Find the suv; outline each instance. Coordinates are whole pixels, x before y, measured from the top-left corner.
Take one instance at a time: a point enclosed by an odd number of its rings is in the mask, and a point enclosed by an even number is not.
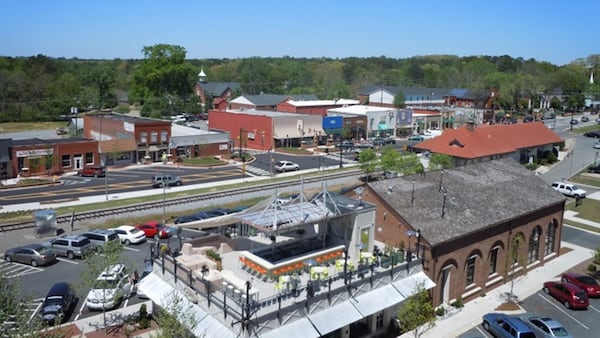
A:
[[[115,230],[97,229],[93,229],[95,230],[88,231],[81,234],[83,236],[89,239],[92,244],[96,249],[111,241],[121,241],[118,235]]]
[[[182,180],[178,177],[170,175],[156,175],[152,177],[152,186],[155,187],[175,186],[179,186],[182,185]]]
[[[91,243],[89,239],[83,236],[77,235],[64,235],[47,242],[41,243],[46,247],[52,248],[56,253],[57,255],[69,257],[67,258],[71,259],[77,257],[82,258],[94,248],[93,244]]]
[[[483,326],[485,330],[492,333],[496,337],[519,338],[535,338],[536,336],[532,330],[522,319],[501,313],[488,313],[483,316]]]
[[[90,176],[95,178],[99,177],[103,177],[106,175],[106,171],[105,167],[101,166],[87,166],[82,169],[80,169],[77,173],[78,176]]]
[[[100,273],[95,282],[86,299],[86,306],[91,310],[95,310],[112,309],[118,306],[122,300],[130,295],[131,289],[131,285],[127,271],[124,264],[117,264],[108,267]]]
[[[58,282],[53,285],[46,296],[41,307],[41,313],[43,322],[50,325],[54,324],[58,317],[60,316],[60,322],[62,323],[67,321],[70,312],[74,307],[76,303],[76,296],[73,287],[69,284],[65,282]]]
[[[562,182],[553,182],[552,184],[552,188],[566,196],[578,198],[585,198],[586,192],[585,190],[579,188],[575,185],[570,183]]]

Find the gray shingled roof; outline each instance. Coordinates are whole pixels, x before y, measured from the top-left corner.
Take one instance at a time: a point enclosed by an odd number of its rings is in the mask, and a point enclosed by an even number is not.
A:
[[[209,95],[215,97],[219,97],[223,95],[225,91],[229,88],[233,91],[241,90],[239,83],[235,82],[198,82],[198,84],[202,89],[205,95]]]
[[[430,99],[442,99],[448,96],[455,96],[458,98],[469,98],[473,99],[477,93],[472,92],[468,89],[458,88],[435,88],[413,87],[383,86],[372,85],[364,86],[359,89],[359,94],[368,95],[383,88],[386,91],[394,95],[401,91],[405,96],[407,100],[415,100],[422,97]]]
[[[444,170],[441,182],[446,192],[445,215],[442,219],[443,192],[439,192],[441,171],[428,172],[424,175],[412,175],[369,183],[370,187],[415,229],[420,229],[425,240],[434,245],[463,236],[555,204],[562,202],[566,199],[538,177],[511,158],[497,160]],[[414,202],[410,203],[413,193],[414,182]]]

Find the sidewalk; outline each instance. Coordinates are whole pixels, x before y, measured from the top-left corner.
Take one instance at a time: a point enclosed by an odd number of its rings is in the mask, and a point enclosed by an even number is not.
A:
[[[435,327],[424,332],[420,337],[427,338],[450,337],[456,337],[474,327],[481,324],[483,315],[489,312],[498,312],[494,310],[500,305],[505,302],[505,296],[510,290],[510,283],[507,283],[489,292],[486,296],[478,298],[466,303],[464,307],[456,313],[445,318],[436,320]],[[516,279],[514,285],[514,293],[519,301],[532,295],[541,290],[542,282],[549,280],[556,280],[562,272],[574,266],[591,257],[590,250],[570,243],[562,242],[560,247],[566,247],[572,250],[548,262],[543,266],[539,267],[527,272],[525,276]],[[405,338],[413,337],[413,333],[409,332],[399,336]],[[520,313],[518,311],[510,313]]]
[[[485,297],[478,298],[466,303],[464,307],[456,313],[441,319],[436,319],[435,327],[424,332],[421,337],[425,338],[456,337],[481,323],[483,314],[490,312],[500,312],[495,310],[500,305],[506,301],[505,295],[510,291],[510,282],[490,291]],[[544,265],[527,272],[525,276],[516,279],[514,285],[514,293],[519,301],[524,299],[541,290],[542,282],[550,280],[557,280],[561,273],[592,257],[589,249],[585,248],[563,241],[560,247],[573,249],[551,260]],[[571,221],[593,226],[600,229],[600,223],[594,222],[574,216],[578,213],[573,211],[565,210],[563,224],[568,225]],[[600,200],[600,192],[596,192],[586,197],[591,199]],[[408,338],[413,337],[413,332],[408,332],[399,337]]]

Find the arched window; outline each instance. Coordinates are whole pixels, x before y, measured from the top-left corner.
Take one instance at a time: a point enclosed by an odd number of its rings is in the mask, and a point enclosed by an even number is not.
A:
[[[160,142],[162,143],[166,143],[168,140],[168,132],[166,130],[162,130],[160,134]]]
[[[539,259],[539,243],[541,232],[541,228],[540,226],[536,226],[533,230],[530,237],[529,242],[527,260],[527,264],[531,264]]]
[[[555,242],[556,232],[557,228],[556,221],[554,220],[549,223],[547,233],[546,232],[545,245],[544,254],[545,256],[549,255],[554,252]]]
[[[158,132],[156,131],[151,131],[151,141],[149,142],[153,143],[157,143],[158,141]]]
[[[140,132],[140,138],[139,142],[143,144],[148,143],[148,133],[144,131],[145,132]]]

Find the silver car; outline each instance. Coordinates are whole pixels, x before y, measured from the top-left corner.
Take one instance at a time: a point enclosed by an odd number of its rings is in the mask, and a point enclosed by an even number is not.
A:
[[[572,338],[572,335],[558,322],[550,318],[544,317],[538,317],[524,314],[521,317],[526,323],[529,326],[533,329],[537,337],[543,337],[552,338],[556,337],[567,338]]]
[[[45,247],[40,244],[30,244],[23,246],[9,249],[5,253],[4,257],[5,261],[10,262],[17,262],[25,264],[29,264],[35,267],[39,265],[48,265],[53,263],[57,261],[56,256],[56,252],[49,248]]]

